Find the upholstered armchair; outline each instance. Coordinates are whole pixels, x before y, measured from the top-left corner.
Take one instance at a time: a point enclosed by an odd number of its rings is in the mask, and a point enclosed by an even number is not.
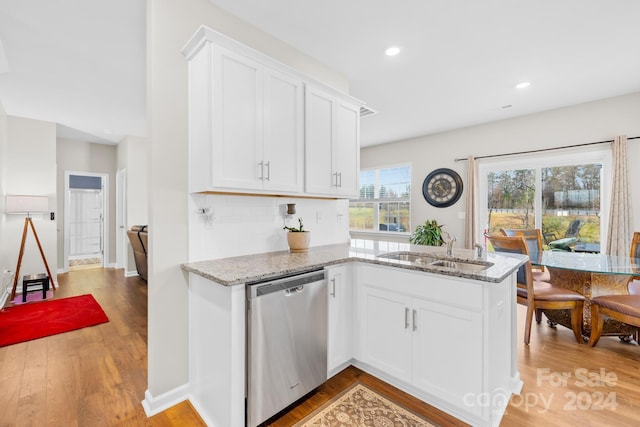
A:
[[[140,277],[146,281],[147,279],[147,254],[148,246],[147,239],[148,227],[145,225],[132,226],[127,232],[129,240],[134,252],[134,257],[137,271]]]

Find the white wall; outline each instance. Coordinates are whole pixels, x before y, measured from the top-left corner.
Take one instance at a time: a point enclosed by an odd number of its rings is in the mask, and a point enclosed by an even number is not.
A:
[[[128,229],[135,225],[148,225],[149,204],[148,202],[149,182],[149,163],[150,149],[147,139],[133,136],[127,136],[117,145],[117,156],[118,170],[126,170],[126,210],[125,227]],[[125,246],[127,251],[127,275],[136,274],[135,262],[132,248],[125,235],[126,242]]]
[[[311,232],[310,247],[347,242],[349,238],[348,225],[348,200],[328,200],[312,199],[214,195],[192,194],[190,198],[189,221],[189,261],[195,261],[275,251],[288,250],[287,233],[282,226],[298,227],[298,218],[302,218],[305,229]],[[296,215],[285,216],[286,203],[296,203]],[[198,209],[207,209],[207,214],[198,213]]]
[[[189,197],[187,191],[187,62],[180,52],[182,48],[199,26],[204,24],[306,73],[315,79],[346,92],[348,88],[346,79],[309,57],[214,6],[206,0],[154,0],[147,2],[147,55],[148,73],[147,84],[150,145],[149,237],[148,370],[148,393],[153,398],[186,384],[188,380],[188,291],[187,276],[178,265],[188,260],[188,209]],[[214,242],[208,249],[212,254],[223,253],[226,249]],[[236,237],[241,240],[252,238],[248,232]],[[263,241],[259,245],[270,246]]]
[[[0,221],[0,243],[6,240],[5,236],[6,232],[5,215],[3,214],[5,210],[5,180],[6,180],[4,167],[5,161],[5,155],[7,132],[7,117],[3,106],[0,102],[0,191],[0,214],[2,218]],[[9,268],[7,265],[8,261],[6,257],[6,250],[5,245],[0,245],[0,259],[1,263],[0,286],[0,305],[4,306],[5,303],[8,298],[11,291],[11,274],[7,272],[14,271],[15,266]]]
[[[457,171],[466,183],[466,161],[455,163],[454,158],[465,158],[469,155],[480,156],[609,140],[615,136],[625,134],[629,137],[640,136],[640,92],[627,95],[520,117],[382,145],[361,149],[361,168],[377,167],[392,164],[412,162],[411,224],[413,229],[428,219],[437,219],[439,223],[445,224],[445,230],[456,237],[458,242],[464,242],[464,219],[458,216],[465,211],[465,195],[454,206],[447,208],[436,208],[429,205],[424,199],[421,192],[423,180],[429,172],[437,168],[446,167]],[[631,174],[630,183],[640,182],[640,169],[632,167],[640,155],[640,140],[629,141],[628,150]],[[633,185],[633,212],[640,212],[640,189]],[[640,213],[634,217],[635,230],[640,230]],[[362,122],[362,127],[366,126],[366,117]]]
[[[51,212],[56,212],[56,164],[55,160],[56,134],[56,125],[52,123],[10,116],[5,116],[0,119],[0,145],[2,174],[0,177],[2,192],[0,227],[1,244],[0,249],[0,268],[15,271],[24,223],[24,215],[4,215],[5,199],[6,195],[45,195],[49,197],[49,208]],[[48,215],[32,215],[34,225],[53,278],[57,282],[56,271],[57,261],[56,238],[56,221],[51,221]],[[46,273],[46,270],[32,232],[29,228],[21,269],[18,277],[28,274]]]
[[[148,213],[149,208],[148,201],[149,181],[148,177],[149,171],[149,151],[148,140],[144,138],[132,136],[127,136],[117,145],[118,169],[126,168],[127,178],[127,210],[126,223],[129,228],[133,225],[143,225],[148,223]]]
[[[109,229],[108,244],[109,252],[106,256],[106,265],[115,263],[116,257],[116,210],[116,174],[117,168],[116,146],[63,139],[58,139],[56,149],[57,167],[57,189],[59,196],[57,202],[57,216],[58,230],[57,243],[58,263],[57,268],[61,270],[64,268],[64,203],[65,171],[100,173],[109,175],[108,184],[108,198],[109,208],[107,213]]]

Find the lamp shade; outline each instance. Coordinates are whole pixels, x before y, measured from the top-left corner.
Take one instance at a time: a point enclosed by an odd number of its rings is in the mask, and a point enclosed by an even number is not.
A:
[[[45,213],[49,211],[48,204],[48,196],[42,196],[14,195],[8,195],[6,198],[6,213],[11,214]]]

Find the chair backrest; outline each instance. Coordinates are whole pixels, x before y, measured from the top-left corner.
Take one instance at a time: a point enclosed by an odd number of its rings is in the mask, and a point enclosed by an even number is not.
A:
[[[527,245],[528,251],[528,256],[535,257],[543,251],[543,245],[542,234],[540,229],[507,229],[501,228],[500,231],[504,236],[520,236],[524,237]]]
[[[640,232],[634,232],[631,244],[630,255],[631,258],[640,258]],[[628,283],[628,290],[629,294],[636,295],[640,295],[640,276],[634,276]]]
[[[630,253],[630,257],[635,258],[640,258],[640,232],[634,232],[634,234],[632,240]]]
[[[578,237],[580,229],[581,229],[584,222],[585,221],[577,219],[572,221],[569,225],[567,230],[565,234],[565,237]]]
[[[521,254],[529,256],[528,246],[524,236],[499,236],[493,235],[488,237],[495,252],[512,253]],[[517,279],[518,285],[532,290],[533,282],[531,262],[528,259],[525,264],[520,267],[517,273]],[[532,296],[534,294],[530,292]]]

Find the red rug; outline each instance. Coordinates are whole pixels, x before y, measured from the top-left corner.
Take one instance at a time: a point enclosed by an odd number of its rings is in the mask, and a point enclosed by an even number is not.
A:
[[[0,310],[0,347],[36,339],[103,323],[110,321],[107,316],[91,294],[24,304]]]

